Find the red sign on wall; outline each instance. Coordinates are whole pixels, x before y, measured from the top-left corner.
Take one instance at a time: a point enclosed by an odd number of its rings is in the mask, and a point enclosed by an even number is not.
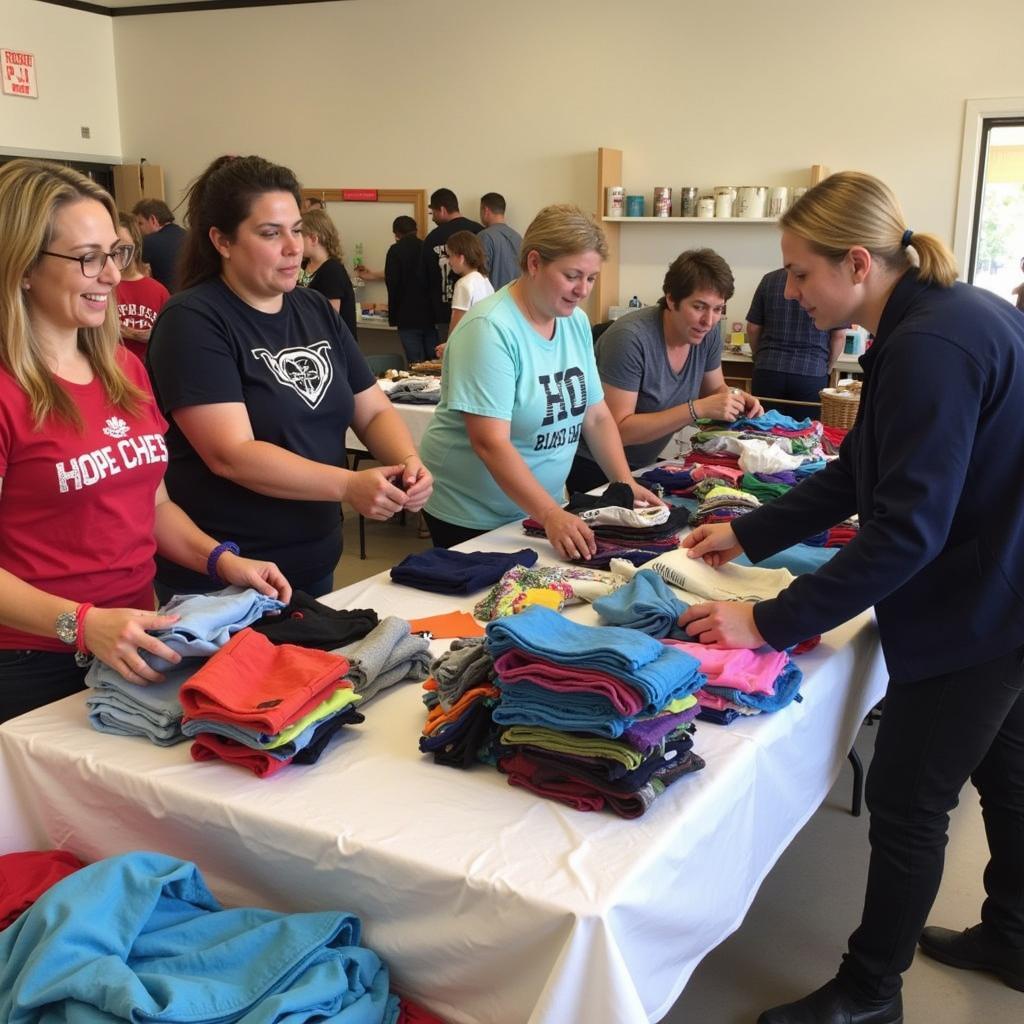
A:
[[[3,48],[0,51],[0,65],[2,72],[3,93],[22,97],[37,98],[36,72],[34,54]]]
[[[342,189],[342,200],[352,202],[378,202],[378,190],[374,189]]]

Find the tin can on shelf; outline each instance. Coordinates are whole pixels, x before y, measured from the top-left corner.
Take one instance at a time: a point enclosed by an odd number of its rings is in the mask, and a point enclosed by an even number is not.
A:
[[[697,216],[697,204],[699,197],[699,189],[696,187],[690,187],[684,186],[679,189],[680,199],[680,217],[693,217]]]
[[[798,187],[793,189],[791,198],[790,207],[796,203],[809,190],[805,187]]]
[[[772,187],[769,194],[768,212],[768,216],[773,217],[779,217],[786,211],[788,202],[789,190],[786,186]]]
[[[768,193],[768,188],[764,186],[743,186],[738,189],[738,196],[736,206],[736,216],[748,219],[760,219],[766,216]]]
[[[623,186],[608,186],[606,189],[606,199],[605,216],[610,217],[620,217],[624,215],[625,195],[625,190]]]
[[[713,219],[715,215],[715,198],[711,196],[704,196],[699,198],[697,205],[697,216],[702,219]]]
[[[640,217],[644,216],[644,197],[641,195],[628,195],[626,198],[626,215],[630,217]]]
[[[653,216],[660,217],[666,218],[671,217],[672,211],[672,187],[654,187],[653,202]]]
[[[714,216],[720,219],[731,218],[733,214],[733,196],[727,191],[718,192],[716,189],[716,194],[714,198]]]

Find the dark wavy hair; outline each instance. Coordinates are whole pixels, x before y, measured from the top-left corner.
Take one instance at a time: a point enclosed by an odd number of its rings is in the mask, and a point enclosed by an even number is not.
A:
[[[209,237],[210,229],[215,227],[229,238],[233,238],[239,225],[249,217],[254,200],[261,195],[271,192],[287,192],[293,195],[298,208],[301,200],[300,185],[290,168],[274,164],[258,156],[226,156],[216,158],[190,186],[187,195],[187,214],[188,230],[181,261],[181,288],[188,288],[221,275],[222,259]]]

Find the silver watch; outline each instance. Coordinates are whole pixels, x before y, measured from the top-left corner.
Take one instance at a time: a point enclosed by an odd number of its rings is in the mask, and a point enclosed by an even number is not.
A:
[[[77,641],[77,620],[76,611],[69,611],[59,614],[55,621],[55,630],[57,638],[64,643],[75,648]]]

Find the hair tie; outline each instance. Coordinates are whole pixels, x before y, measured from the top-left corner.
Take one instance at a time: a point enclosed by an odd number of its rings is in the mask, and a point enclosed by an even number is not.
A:
[[[905,248],[910,245],[914,233],[912,229],[907,228],[903,233],[901,239],[901,247]]]

